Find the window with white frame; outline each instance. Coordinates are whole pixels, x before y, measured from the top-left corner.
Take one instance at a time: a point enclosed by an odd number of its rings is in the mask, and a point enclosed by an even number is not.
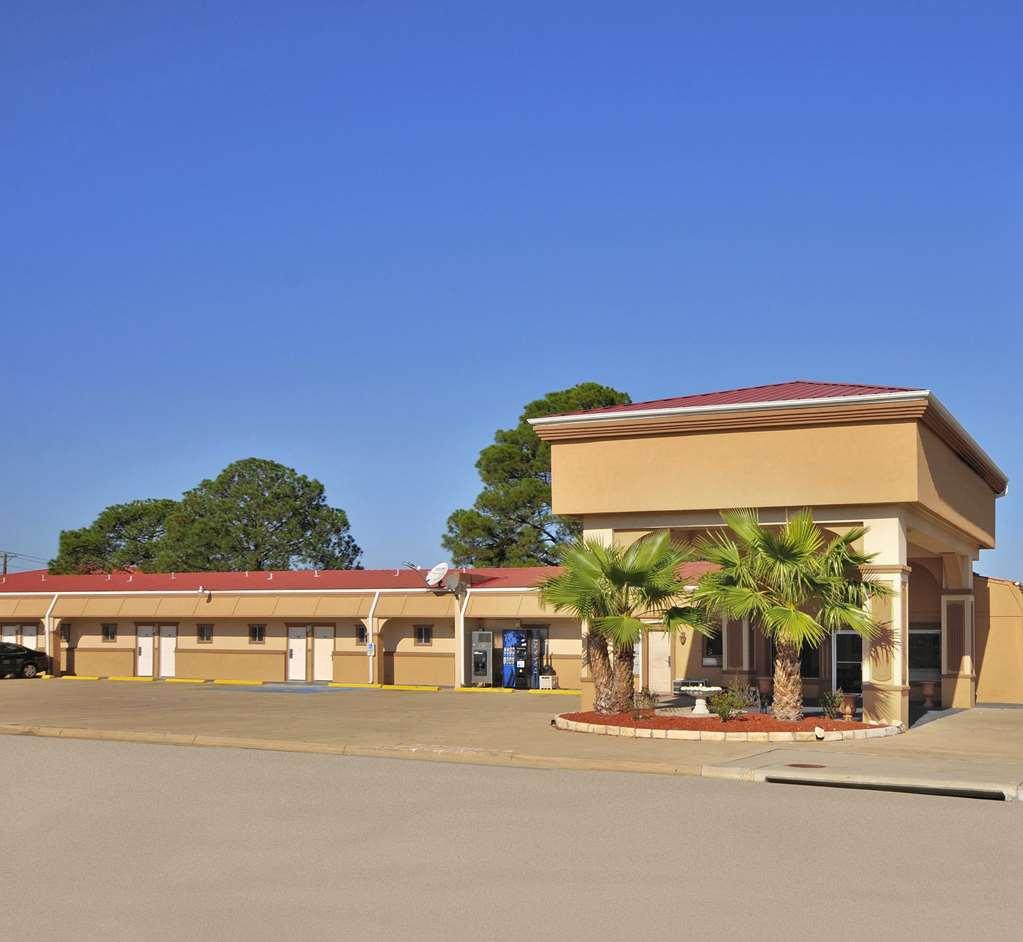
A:
[[[941,677],[941,632],[940,625],[929,624],[925,625],[910,625],[908,658],[909,666],[909,678],[911,682],[939,681]]]
[[[249,643],[254,644],[261,644],[265,642],[265,638],[266,624],[249,624]]]
[[[104,623],[101,625],[102,637],[102,642],[115,642],[117,637],[117,625],[114,623]]]
[[[420,646],[427,646],[432,645],[433,639],[433,625],[415,625],[414,632],[415,645]]]
[[[721,631],[718,631],[711,636],[703,636],[703,642],[704,648],[702,662],[703,666],[720,666],[721,664],[723,649],[723,636]]]
[[[355,625],[355,642],[357,645],[364,646],[368,644],[368,631],[366,625],[360,622]]]
[[[199,643],[208,644],[213,642],[213,635],[214,625],[210,623],[201,623],[197,625],[197,642]]]

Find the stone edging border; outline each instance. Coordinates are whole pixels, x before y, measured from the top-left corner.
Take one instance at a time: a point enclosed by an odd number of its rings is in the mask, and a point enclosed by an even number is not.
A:
[[[820,738],[812,731],[782,732],[731,732],[707,730],[687,730],[642,728],[586,723],[567,719],[564,715],[557,715],[553,724],[560,730],[634,738],[668,739],[693,741],[776,742],[802,742],[835,741],[886,737],[905,732],[901,724],[862,729],[835,731],[824,731]]]

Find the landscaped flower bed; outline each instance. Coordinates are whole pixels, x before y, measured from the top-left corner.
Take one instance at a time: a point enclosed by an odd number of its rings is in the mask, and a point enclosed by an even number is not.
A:
[[[767,714],[747,713],[723,723],[717,716],[705,717],[658,715],[650,710],[607,715],[594,712],[569,713],[556,716],[554,726],[562,730],[635,738],[660,738],[680,740],[802,742],[862,739],[894,735],[903,731],[899,725],[883,726],[819,717],[808,717],[798,722],[779,721]]]
[[[820,717],[807,717],[798,722],[781,721],[768,714],[758,713],[745,713],[724,723],[717,716],[701,717],[658,715],[650,710],[612,714],[602,714],[594,712],[563,713],[564,718],[582,723],[656,729],[708,730],[730,732],[780,732],[813,731],[816,726],[828,731],[839,731],[872,728],[871,724]]]

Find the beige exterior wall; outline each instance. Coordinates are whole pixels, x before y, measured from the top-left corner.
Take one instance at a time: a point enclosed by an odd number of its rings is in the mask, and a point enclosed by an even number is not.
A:
[[[104,676],[119,675],[131,675],[135,673],[135,647],[136,643],[135,624],[111,617],[94,620],[77,620],[71,622],[71,637],[73,653],[65,668],[76,674]],[[115,640],[107,642],[102,641],[102,625],[106,622],[117,624],[117,632]]]
[[[976,576],[974,583],[978,673],[976,699],[981,703],[1008,703],[1023,704],[1023,591],[1015,582]]]
[[[982,547],[991,548],[995,545],[995,495],[989,486],[929,428],[919,424],[917,452],[918,482],[916,500],[943,519],[975,539]]]
[[[917,438],[915,421],[873,424],[725,431],[657,436],[558,442],[552,445],[553,507],[558,514],[586,515],[671,510],[695,510],[747,506],[770,507],[911,502],[916,496]]]
[[[386,684],[422,684],[451,686],[455,684],[456,649],[454,620],[450,618],[423,616],[413,617],[388,618],[384,623],[380,635],[383,676],[381,681]],[[418,624],[432,627],[432,643],[428,645],[416,645],[414,629]],[[450,611],[452,607],[450,596],[444,609]],[[407,605],[401,609],[407,611]]]
[[[176,676],[190,678],[252,680],[281,682],[285,680],[286,656],[284,651],[264,650],[257,651],[219,650],[208,648],[183,650],[179,648],[176,655]]]

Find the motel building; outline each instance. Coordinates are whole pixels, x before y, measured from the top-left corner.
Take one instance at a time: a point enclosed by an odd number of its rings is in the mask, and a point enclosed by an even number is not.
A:
[[[624,546],[660,529],[688,541],[721,526],[720,509],[755,506],[765,522],[782,522],[794,511],[808,506],[826,532],[866,525],[863,550],[876,555],[870,571],[894,590],[875,613],[886,631],[870,642],[840,631],[802,658],[806,700],[837,687],[860,694],[866,720],[908,723],[911,700],[931,708],[968,708],[980,703],[1023,703],[1023,594],[1018,583],[978,575],[972,570],[981,550],[995,547],[995,501],[1006,492],[1007,476],[929,390],[798,381],[533,419],[533,428],[552,448],[553,511],[581,519],[585,536]],[[412,569],[286,572],[59,575],[37,572],[8,575],[0,585],[1,639],[48,651],[57,674],[318,682],[534,688],[551,684],[581,690],[584,710],[592,700],[592,684],[581,661],[583,625],[544,608],[536,587],[553,569],[452,569],[434,586]],[[636,653],[638,684],[667,693],[678,678],[766,685],[772,674],[771,647],[753,624],[727,620],[717,638],[670,636],[652,626]],[[687,571],[694,581],[702,569],[695,563]]]

